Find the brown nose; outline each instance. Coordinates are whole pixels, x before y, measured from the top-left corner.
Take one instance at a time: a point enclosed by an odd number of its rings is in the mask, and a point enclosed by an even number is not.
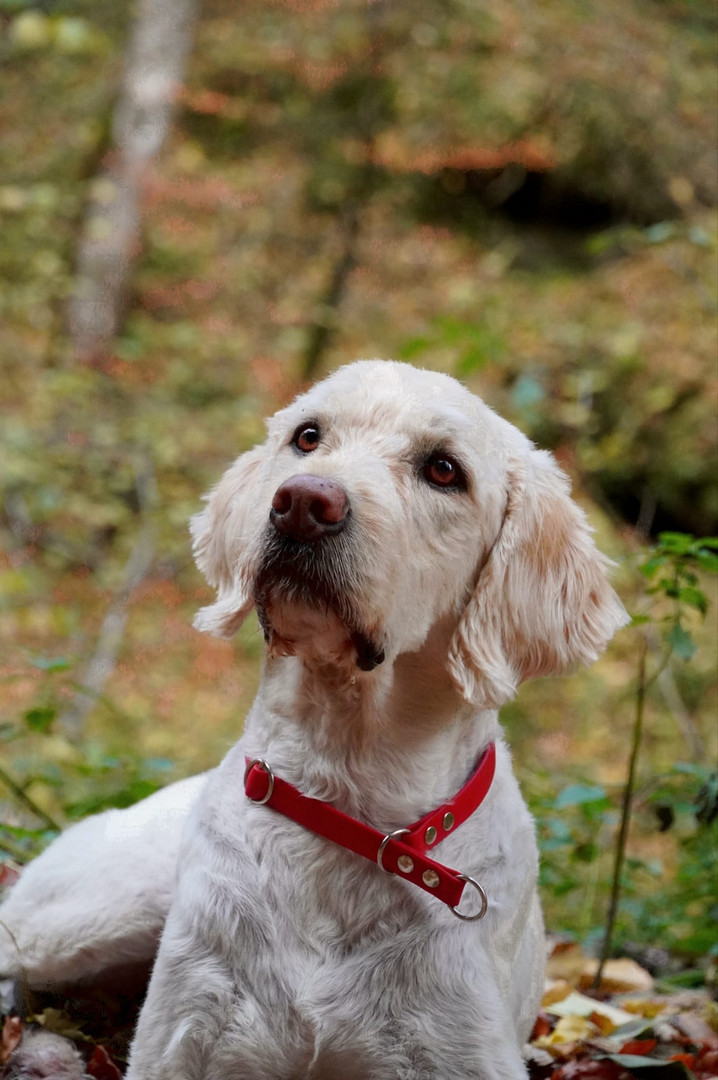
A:
[[[341,485],[330,478],[305,474],[298,474],[283,482],[275,493],[269,515],[269,519],[279,534],[295,540],[313,543],[325,536],[335,534],[343,530],[349,511],[349,502],[347,494]]]

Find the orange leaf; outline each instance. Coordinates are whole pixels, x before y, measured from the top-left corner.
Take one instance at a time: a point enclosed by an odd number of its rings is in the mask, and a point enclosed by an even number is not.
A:
[[[695,1055],[688,1053],[680,1053],[678,1054],[672,1055],[667,1059],[671,1061],[681,1062],[691,1069],[695,1063]]]
[[[539,1013],[536,1019],[531,1036],[531,1040],[548,1035],[551,1031],[553,1027],[553,1024],[549,1018],[543,1013]]]
[[[647,1056],[654,1049],[657,1044],[657,1039],[647,1039],[643,1040],[629,1040],[623,1045],[619,1051],[620,1054],[642,1055]]]

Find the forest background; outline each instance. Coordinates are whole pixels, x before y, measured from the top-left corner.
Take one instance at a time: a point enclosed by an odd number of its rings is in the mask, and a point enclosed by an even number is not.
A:
[[[129,2],[102,0],[0,0],[0,200],[1,530],[0,581],[0,854],[24,862],[70,820],[107,806],[129,804],[171,780],[215,764],[237,736],[257,683],[262,637],[251,619],[232,644],[197,635],[190,621],[209,593],[192,563],[186,523],[230,459],[263,438],[263,419],[315,377],[355,357],[393,357],[453,373],[560,459],[616,568],[617,586],[635,620],[591,671],[527,685],[503,714],[523,787],[539,821],[548,927],[595,947],[605,921],[615,840],[646,648],[645,711],[614,948],[631,952],[660,944],[684,961],[706,963],[716,942],[716,713],[715,554],[685,538],[718,533],[716,474],[716,14],[710,0],[402,0],[397,3],[318,0]]]

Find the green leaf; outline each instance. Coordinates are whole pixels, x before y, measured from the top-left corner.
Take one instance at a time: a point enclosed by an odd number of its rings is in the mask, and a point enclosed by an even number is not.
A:
[[[554,804],[556,809],[560,809],[572,806],[606,801],[606,792],[602,787],[583,784],[574,784],[568,786],[560,792],[556,799]]]
[[[696,552],[696,559],[700,566],[710,573],[718,574],[718,556],[709,551],[704,549],[701,549]]]
[[[694,537],[690,534],[675,532],[664,532],[659,535],[659,547],[675,554],[686,554],[690,552],[694,543]]]
[[[58,672],[68,670],[71,666],[70,662],[62,658],[56,658],[39,656],[30,659],[30,664],[38,669],[49,672]]]
[[[705,985],[705,974],[702,970],[695,968],[691,968],[674,974],[663,976],[656,984],[657,988],[663,993],[673,993],[679,989],[691,989],[701,987]]]
[[[57,714],[56,708],[52,706],[38,706],[25,712],[23,717],[28,727],[32,730],[41,733],[47,732],[50,728]]]
[[[576,846],[573,852],[573,857],[580,862],[589,863],[593,862],[601,852],[597,844],[586,842]]]
[[[678,657],[686,661],[690,660],[694,655],[697,648],[691,634],[683,628],[680,622],[676,622],[667,637],[668,642]]]
[[[710,768],[704,764],[700,763],[678,761],[673,764],[671,771],[684,775],[694,776],[707,779],[710,774]]]
[[[406,342],[399,351],[401,358],[405,360],[409,360],[416,356],[421,354],[431,347],[431,343],[429,339],[425,337],[416,337]]]
[[[639,566],[639,570],[644,576],[649,577],[653,576],[660,568],[664,566],[667,560],[665,555],[659,554],[655,554],[645,562]]]
[[[704,593],[700,590],[691,586],[685,586],[679,590],[678,597],[681,602],[691,607],[695,608],[705,615],[707,610],[708,603],[707,598]]]
[[[662,578],[659,582],[660,587],[666,596],[677,600],[679,591],[677,586],[674,580],[666,578]]]

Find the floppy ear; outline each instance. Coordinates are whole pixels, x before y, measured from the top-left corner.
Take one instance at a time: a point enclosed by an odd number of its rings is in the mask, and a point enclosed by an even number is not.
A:
[[[211,605],[201,609],[193,620],[196,629],[229,639],[238,629],[253,606],[250,583],[241,568],[241,559],[246,550],[250,528],[249,514],[252,508],[252,497],[264,455],[264,446],[259,446],[241,456],[225,473],[217,485],[205,497],[208,505],[201,513],[193,517],[190,524],[195,561],[208,582],[218,590],[217,600]]]
[[[595,547],[585,515],[569,496],[570,483],[547,451],[531,450],[525,459],[510,462],[508,499],[503,525],[453,637],[449,652],[449,670],[466,699],[481,707],[497,707],[513,697],[520,682],[533,677],[557,673],[579,661],[587,664],[595,660],[618,628],[629,620],[607,579],[608,562]]]

